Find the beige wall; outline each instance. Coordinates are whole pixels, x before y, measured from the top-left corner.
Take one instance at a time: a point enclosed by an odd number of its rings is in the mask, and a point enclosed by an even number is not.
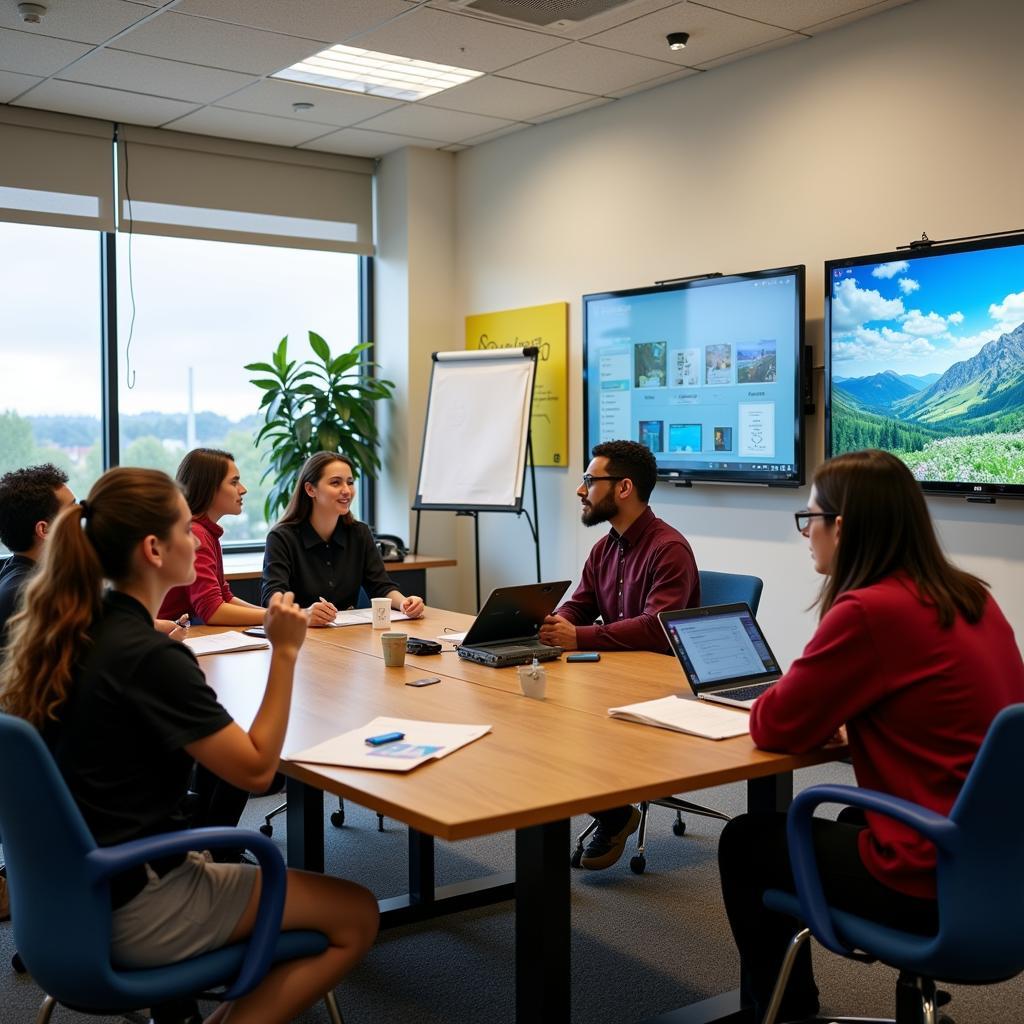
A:
[[[570,301],[570,449],[574,456],[570,468],[539,470],[544,576],[572,578],[598,534],[580,527],[574,490],[583,467],[580,294],[643,285],[661,278],[718,270],[729,272],[801,262],[808,266],[808,336],[822,365],[822,262],[829,258],[886,250],[926,232],[936,239],[1024,225],[1024,142],[1018,129],[1024,73],[1017,42],[1024,33],[1024,6],[1008,0],[922,0],[833,32],[571,117],[529,129],[458,154],[454,168],[454,290],[449,310],[434,306],[422,324],[411,316],[410,332],[443,333],[442,320],[457,343],[465,314],[564,300]],[[687,534],[702,567],[758,573],[767,581],[761,619],[782,660],[797,655],[814,624],[806,609],[818,586],[790,513],[805,502],[807,492],[717,485],[675,490],[660,484],[652,500],[657,512]],[[980,507],[943,497],[929,500],[944,541],[956,561],[990,580],[1020,637],[1024,638],[1024,501]],[[482,518],[484,588],[532,579],[532,561],[526,526],[501,515]],[[472,606],[472,551],[469,531],[458,535],[460,608]],[[451,240],[445,235],[438,251],[425,244],[410,267],[411,280],[438,275],[436,260]],[[821,370],[818,371],[819,414],[808,420],[808,471],[822,458]],[[418,446],[421,421],[409,415],[410,440]]]

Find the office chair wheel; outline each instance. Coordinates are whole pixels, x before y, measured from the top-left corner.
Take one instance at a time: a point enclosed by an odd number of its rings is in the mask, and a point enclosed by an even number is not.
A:
[[[639,854],[631,858],[630,863],[630,867],[633,873],[639,875],[644,873],[646,866],[646,859],[643,854]]]
[[[267,837],[272,837],[273,833],[273,827],[269,822],[259,826],[259,832],[263,835]]]
[[[19,953],[15,952],[11,959],[11,964],[14,971],[18,974],[22,974],[26,973],[26,967]]]
[[[580,868],[583,852],[582,847],[578,847],[572,854],[570,863],[572,868]]]
[[[672,830],[675,835],[681,837],[686,834],[687,826],[685,821],[679,819],[674,822],[672,826]]]
[[[342,828],[345,823],[345,814],[344,810],[339,808],[339,809],[332,812],[330,816],[330,823],[336,828]]]

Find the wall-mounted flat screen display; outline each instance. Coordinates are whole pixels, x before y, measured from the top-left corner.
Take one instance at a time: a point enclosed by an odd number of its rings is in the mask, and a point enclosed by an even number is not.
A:
[[[584,296],[584,466],[598,441],[632,439],[646,444],[656,456],[660,478],[684,482],[711,481],[795,486],[803,482],[803,442],[801,404],[801,354],[804,332],[804,269],[803,265]]]
[[[891,452],[905,462],[927,491],[1024,497],[1024,234],[997,239],[826,262],[826,451],[833,455],[874,446]]]

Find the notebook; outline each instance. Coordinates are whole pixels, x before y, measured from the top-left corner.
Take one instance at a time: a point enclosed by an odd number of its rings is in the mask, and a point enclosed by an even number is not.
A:
[[[658,616],[694,695],[701,699],[749,709],[757,698],[779,679],[782,673],[770,648],[748,605],[738,603],[662,612]]]
[[[541,643],[537,632],[544,619],[554,611],[572,581],[559,581],[550,583],[538,583],[493,590],[457,649],[458,657],[494,667],[504,667],[531,663],[534,658],[544,661],[560,658],[562,648]]]
[[[269,648],[269,643],[264,639],[247,636],[237,631],[227,631],[222,633],[199,636],[188,637],[182,641],[197,657],[206,655]]]
[[[681,698],[674,695],[662,698],[610,709],[609,716],[620,719],[654,726],[701,737],[717,740],[747,734],[749,730],[747,717],[723,708],[712,707],[689,698]]]

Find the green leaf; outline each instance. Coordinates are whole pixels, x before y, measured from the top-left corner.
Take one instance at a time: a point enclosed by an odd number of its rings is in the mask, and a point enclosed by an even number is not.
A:
[[[254,372],[261,372],[274,374],[276,371],[275,367],[268,363],[260,362],[255,362],[257,363],[246,364],[243,369]]]
[[[341,432],[335,424],[327,422],[320,424],[317,433],[317,437],[320,450],[329,451],[337,451],[341,438]]]
[[[254,379],[249,382],[255,386],[266,390],[277,389],[280,387],[279,381],[259,379]]]
[[[327,365],[331,358],[329,347],[324,339],[318,334],[309,330],[308,335],[310,346],[314,353]]]
[[[307,414],[297,419],[294,425],[296,439],[300,445],[305,445],[309,442],[312,432],[312,414]]]
[[[287,362],[287,346],[288,336],[286,335],[281,340],[272,357],[273,362],[278,371],[283,373],[285,367]]]

